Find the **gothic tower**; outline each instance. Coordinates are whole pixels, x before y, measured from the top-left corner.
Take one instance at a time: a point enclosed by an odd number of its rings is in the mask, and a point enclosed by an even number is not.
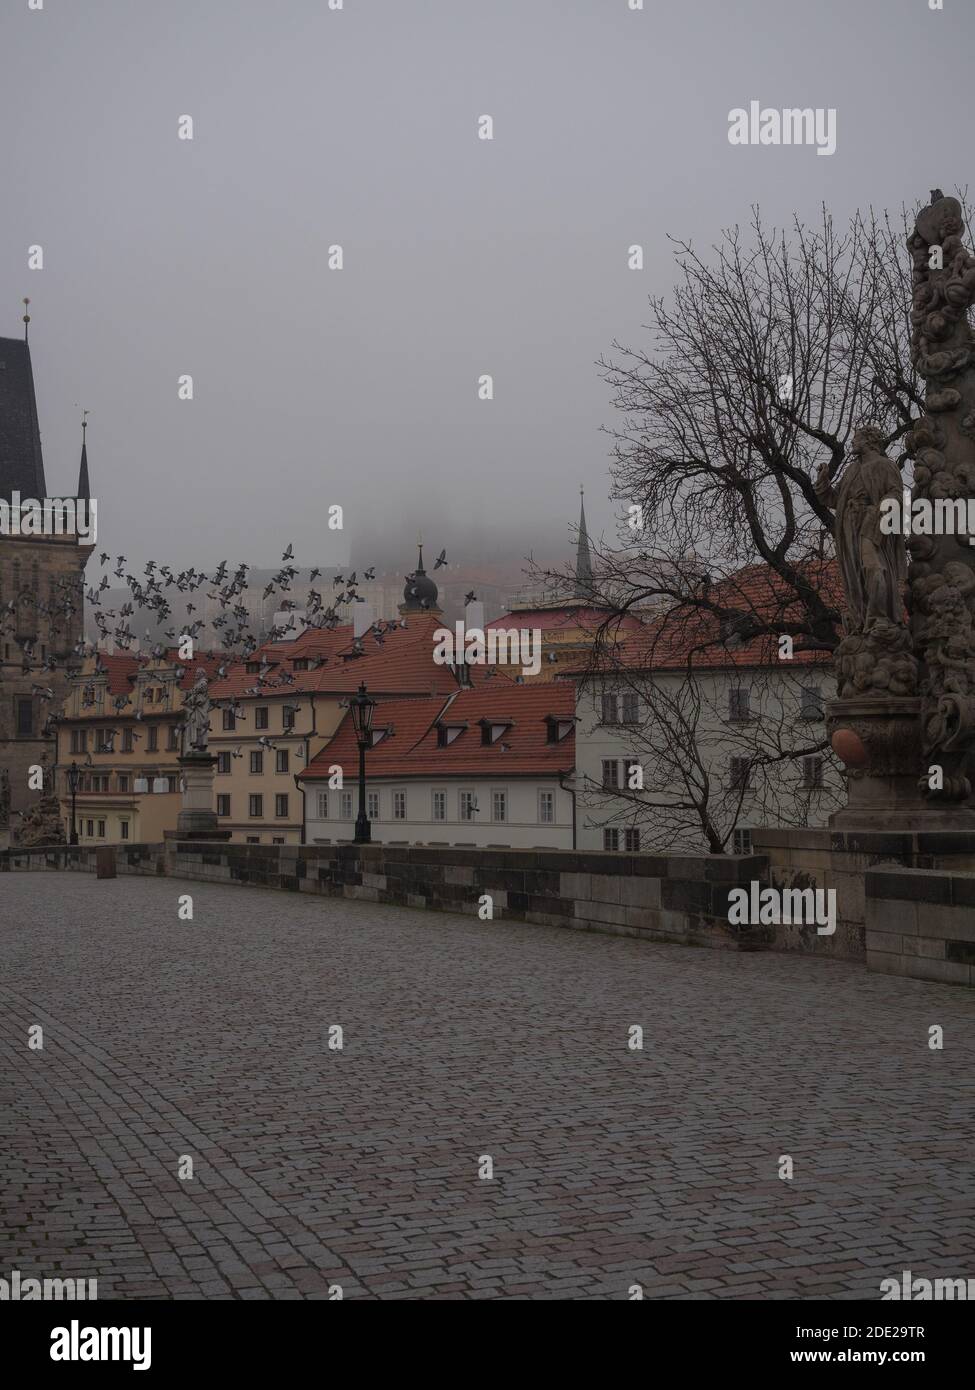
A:
[[[34,499],[41,503],[47,494],[28,333],[29,315],[25,313],[24,339],[0,338],[0,499],[9,505],[0,511],[0,834],[5,836],[8,810],[10,831],[15,835],[22,814],[39,801],[42,792],[28,789],[29,767],[45,762],[52,771],[45,774],[45,791],[54,790],[49,780],[54,771],[55,747],[52,720],[59,712],[68,684],[68,673],[78,661],[77,649],[83,640],[84,568],[95,546],[79,543],[77,535],[12,535],[9,518],[3,523],[4,512],[17,494],[21,503]],[[76,497],[89,496],[88,463],[83,430],[81,469]]]

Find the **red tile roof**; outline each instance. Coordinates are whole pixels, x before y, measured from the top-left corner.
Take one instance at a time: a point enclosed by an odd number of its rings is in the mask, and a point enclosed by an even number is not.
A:
[[[467,776],[534,776],[571,771],[575,758],[574,727],[560,743],[547,743],[547,714],[566,721],[575,718],[575,691],[571,685],[550,683],[524,686],[482,687],[460,691],[450,700],[378,700],[373,721],[374,730],[391,725],[394,730],[366,753],[367,778],[387,778]],[[357,768],[358,751],[351,716],[347,714],[333,737],[298,777],[304,779],[324,778],[334,763],[346,768]],[[482,745],[480,720],[496,723],[513,722],[491,746]],[[438,747],[437,721],[449,726],[467,725],[447,747]]]
[[[611,610],[586,606],[528,609],[511,611],[485,624],[485,630],[504,628],[555,630],[579,628],[595,637],[603,623],[608,623],[610,634],[622,631],[639,631],[642,625],[639,619],[630,613],[614,614]]]
[[[349,694],[364,681],[371,693],[406,696],[447,695],[457,689],[457,680],[449,667],[433,662],[434,632],[443,625],[442,619],[430,613],[408,614],[406,627],[399,626],[380,632],[381,641],[377,641],[373,627],[360,640],[363,655],[352,656],[354,645],[351,627],[306,632],[292,642],[267,645],[250,658],[250,664],[263,659],[273,664],[261,685],[259,673],[247,670],[247,663],[235,662],[224,679],[210,686],[211,700],[237,699],[257,689],[256,699],[291,694]],[[293,670],[293,660],[318,657],[322,663],[313,670]]]
[[[709,610],[690,605],[680,606],[640,624],[640,630],[627,636],[601,653],[601,664],[610,669],[649,670],[685,670],[690,666],[697,668],[775,667],[780,661],[778,635],[763,635],[736,646],[731,636],[722,636],[722,618]],[[776,628],[805,620],[806,611],[793,590],[776,572],[764,564],[751,566],[717,582],[709,592],[709,601],[738,615],[751,616]],[[805,561],[801,570],[816,585],[826,604],[838,613],[842,605],[842,590],[835,560]],[[796,637],[792,664],[825,664],[831,659],[828,650],[800,650],[802,637]],[[580,665],[575,670],[576,675],[586,669]]]

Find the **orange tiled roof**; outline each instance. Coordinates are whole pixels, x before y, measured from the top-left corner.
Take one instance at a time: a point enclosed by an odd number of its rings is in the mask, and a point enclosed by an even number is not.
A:
[[[393,731],[367,752],[366,762],[368,778],[410,777],[555,775],[572,770],[575,758],[574,727],[560,743],[547,743],[546,715],[561,719],[574,719],[575,695],[571,685],[550,683],[534,686],[479,687],[460,691],[451,699],[379,700],[373,715],[374,730],[392,725]],[[358,750],[351,715],[347,714],[330,742],[298,777],[303,780],[327,776],[329,766],[357,767]],[[497,723],[513,721],[501,737],[489,747],[481,743],[481,719]],[[448,746],[438,747],[437,721],[450,726],[467,725]]]
[[[722,633],[722,617],[706,609],[678,605],[666,613],[640,624],[640,630],[628,634],[604,652],[602,664],[609,669],[673,670],[716,667],[735,668],[776,666],[780,662],[778,635],[763,635],[737,646]],[[776,627],[802,621],[807,614],[793,591],[769,565],[753,565],[717,582],[709,592],[710,601],[741,616],[753,616]],[[827,605],[838,612],[842,606],[842,592],[836,560],[805,561],[800,569],[815,584]],[[792,664],[822,664],[830,660],[829,651],[795,649]]]
[[[212,700],[236,699],[258,688],[257,699],[290,694],[350,694],[364,681],[374,694],[425,696],[438,693],[445,696],[457,689],[457,681],[450,668],[433,662],[434,632],[443,625],[442,619],[430,613],[409,614],[406,629],[398,626],[382,633],[378,643],[372,628],[360,639],[363,655],[351,656],[354,646],[350,628],[303,634],[294,643],[278,644],[261,649],[265,660],[278,663],[265,676],[265,685],[259,685],[259,674],[246,669],[247,663],[235,662],[225,678],[209,688]],[[313,670],[293,670],[292,661],[321,655],[322,664]],[[256,652],[250,659],[251,664],[262,659]],[[281,683],[282,674],[290,678]]]

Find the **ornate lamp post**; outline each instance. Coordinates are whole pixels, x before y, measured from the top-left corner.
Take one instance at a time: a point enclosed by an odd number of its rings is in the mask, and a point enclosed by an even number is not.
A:
[[[358,814],[355,826],[354,842],[367,844],[371,839],[371,825],[366,813],[365,753],[371,742],[372,720],[376,702],[367,695],[365,683],[361,683],[356,695],[349,700],[359,751],[359,795]]]
[[[71,824],[69,845],[78,845],[78,835],[76,825],[76,795],[80,777],[80,770],[76,761],[73,761],[67,770],[67,778],[71,796]]]

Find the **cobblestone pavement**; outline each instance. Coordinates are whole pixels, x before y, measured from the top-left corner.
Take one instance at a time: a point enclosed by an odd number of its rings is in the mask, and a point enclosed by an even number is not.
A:
[[[100,1298],[326,1298],[337,1283],[346,1297],[627,1298],[634,1283],[650,1298],[878,1298],[880,1279],[901,1274],[975,1278],[973,1207],[973,996],[963,989],[868,974],[860,967],[780,955],[726,953],[198,882],[25,872],[0,877],[0,1150],[3,1154],[0,1277],[97,1277]],[[177,920],[177,896],[193,894],[194,921]],[[928,1027],[944,1028],[943,1051],[928,1048]],[[632,1024],[644,1028],[643,1051],[627,1047]],[[43,1025],[43,1050],[27,1046],[32,1024]],[[329,1026],[342,1026],[343,1050],[329,1049]],[[493,1158],[493,1180],[478,1178],[480,1156]],[[792,1181],[778,1178],[781,1154],[794,1161]],[[182,1155],[193,1158],[193,1178],[177,1177]]]

